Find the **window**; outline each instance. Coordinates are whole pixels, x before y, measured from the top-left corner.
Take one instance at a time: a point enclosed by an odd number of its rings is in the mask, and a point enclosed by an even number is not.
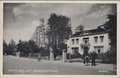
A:
[[[72,43],[74,46],[74,39],[72,39]]]
[[[103,53],[103,48],[105,47],[101,46],[94,46],[94,48],[95,52],[99,53]]]
[[[76,44],[79,44],[79,39],[76,39]]]
[[[72,53],[74,54],[78,53],[77,54],[79,53],[79,48],[77,47],[72,47]]]
[[[94,42],[97,43],[98,41],[98,37],[94,37]]]
[[[100,41],[103,42],[104,38],[104,36],[100,36]]]
[[[89,41],[89,38],[83,38],[83,42],[86,43],[90,42]]]

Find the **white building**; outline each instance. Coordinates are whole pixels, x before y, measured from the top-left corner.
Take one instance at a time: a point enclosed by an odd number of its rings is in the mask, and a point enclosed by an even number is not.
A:
[[[101,29],[93,29],[91,30],[87,30],[80,32],[77,33],[72,35],[67,42],[67,52],[72,53],[79,52],[80,54],[84,54],[85,52],[89,52],[87,53],[91,52],[96,51],[94,52],[100,53],[107,52],[110,48],[109,41],[110,43],[109,37],[108,39],[108,34],[105,30]]]

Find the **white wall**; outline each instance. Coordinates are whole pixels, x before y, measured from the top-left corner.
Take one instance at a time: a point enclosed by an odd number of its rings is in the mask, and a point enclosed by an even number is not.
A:
[[[89,41],[90,45],[89,52],[95,51],[94,50],[94,46],[103,46],[104,48],[103,47],[103,52],[105,52],[110,48],[109,43],[110,42],[108,38],[108,34],[107,33],[105,34],[100,34],[87,36],[77,37],[70,38],[67,42],[67,45],[69,48],[67,48],[67,52],[71,53],[70,52],[72,53],[72,49],[70,48],[74,47],[79,47],[79,51],[82,55],[83,54],[83,50],[80,45],[81,45],[82,42],[83,44],[83,38],[89,37]],[[98,41],[96,44],[94,41],[94,37],[97,36],[98,36]],[[100,40],[100,36],[104,36],[103,42],[101,44]],[[75,39],[75,43],[73,46],[72,43],[72,39]],[[77,45],[76,43],[76,39],[79,39],[79,43]]]

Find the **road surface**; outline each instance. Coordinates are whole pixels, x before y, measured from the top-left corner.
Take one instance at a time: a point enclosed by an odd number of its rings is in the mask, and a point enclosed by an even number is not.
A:
[[[36,59],[25,58],[13,56],[4,56],[3,59],[3,74],[7,75],[18,74],[24,74],[24,75],[28,74],[33,75],[33,74],[38,75],[116,75],[116,68],[115,70],[112,64],[100,64],[100,63],[95,66],[90,66],[92,65],[86,66],[82,63],[81,62],[77,62],[69,63],[70,62],[63,63],[62,61],[58,60],[56,61],[42,60],[38,62]]]

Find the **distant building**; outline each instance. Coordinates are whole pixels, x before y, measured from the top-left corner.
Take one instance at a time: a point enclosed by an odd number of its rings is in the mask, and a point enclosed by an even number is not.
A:
[[[110,44],[109,46],[110,41],[108,37],[108,33],[103,29],[91,29],[93,30],[88,30],[82,31],[72,35],[67,42],[67,52],[72,53],[79,52],[80,54],[84,54],[85,52],[88,53],[94,51],[96,51],[98,53],[102,53],[107,52],[110,48]]]
[[[46,46],[45,43],[46,42],[45,39],[45,30],[44,19],[40,19],[40,25],[36,27],[36,29],[33,35],[30,40],[36,41],[34,42],[40,47],[45,47]]]

